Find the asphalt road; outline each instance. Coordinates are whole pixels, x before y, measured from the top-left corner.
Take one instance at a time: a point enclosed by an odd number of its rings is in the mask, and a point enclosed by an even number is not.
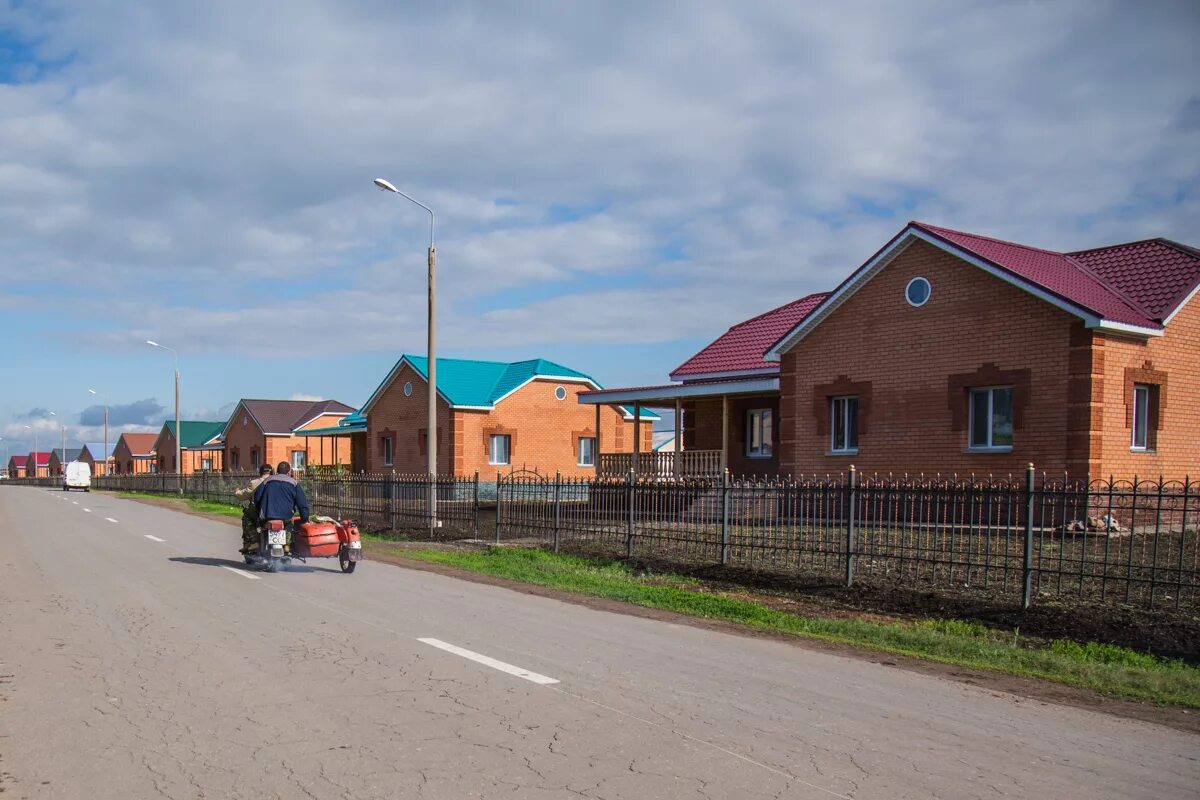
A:
[[[761,798],[1195,798],[1200,788],[1200,738],[1151,724],[1053,705],[800,647],[601,611],[425,572],[365,562],[348,577],[329,559],[275,575],[245,572],[237,559],[238,528],[110,496],[0,486],[0,798],[21,798]]]

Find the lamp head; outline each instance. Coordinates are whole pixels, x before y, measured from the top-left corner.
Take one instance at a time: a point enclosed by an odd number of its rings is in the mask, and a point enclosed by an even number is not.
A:
[[[381,178],[376,178],[373,182],[380,190],[394,193],[398,193],[398,191],[388,180]]]
[[[146,340],[146,344],[156,347],[160,347],[160,346],[157,342],[150,340]]]

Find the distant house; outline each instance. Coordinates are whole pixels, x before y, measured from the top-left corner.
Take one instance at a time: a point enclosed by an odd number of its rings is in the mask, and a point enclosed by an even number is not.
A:
[[[327,444],[324,437],[312,435],[312,431],[335,426],[355,409],[334,400],[303,401],[293,400],[241,399],[223,429],[222,433],[225,456],[224,468],[229,471],[256,470],[263,464],[274,466],[286,460],[294,470],[303,470],[309,465],[349,464],[351,457],[350,441],[332,438]]]
[[[27,477],[48,477],[50,474],[49,470],[50,456],[50,451],[39,451],[35,452],[31,451],[26,458],[26,465]]]
[[[154,451],[154,444],[158,437],[157,433],[122,433],[114,447],[113,456],[114,474],[143,474],[157,471],[156,455]]]
[[[222,470],[223,446],[220,437],[223,427],[222,422],[202,421],[180,421],[181,434],[179,443],[183,474],[204,471]],[[164,423],[155,441],[153,448],[156,454],[158,471],[175,473],[176,437],[174,419]]]
[[[102,475],[111,470],[113,453],[117,442],[110,442],[108,446],[108,459],[105,458],[104,443],[85,443],[79,455],[79,460],[89,465],[93,476]]]
[[[66,464],[70,463],[79,459],[82,448],[67,448],[65,449],[57,448],[51,451],[48,463],[49,469],[49,475],[54,476],[64,474]]]
[[[635,450],[633,413],[627,409],[590,410],[575,402],[580,391],[601,388],[589,375],[543,359],[509,362],[438,358],[438,425],[435,437],[440,473],[460,476],[489,475],[525,468],[546,475],[582,476],[595,474],[599,442],[616,454]],[[365,470],[423,475],[427,469],[427,358],[406,354],[401,356],[358,414],[365,420]],[[641,420],[640,450],[650,451],[652,422],[658,417],[647,413]]]
[[[10,457],[8,464],[8,477],[11,479],[22,478],[26,477],[26,470],[27,456],[21,455],[14,455]]]

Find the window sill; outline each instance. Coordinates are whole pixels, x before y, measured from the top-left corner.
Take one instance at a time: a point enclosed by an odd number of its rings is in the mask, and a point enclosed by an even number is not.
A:
[[[489,462],[489,466],[511,466],[510,462],[504,462],[500,463],[496,462]]]
[[[745,457],[752,460],[768,460],[774,457],[772,454],[747,454]]]
[[[1011,446],[1005,446],[1001,447],[968,447],[963,452],[970,454],[1000,454],[1011,453],[1013,449]]]
[[[1156,449],[1131,447],[1130,449],[1130,453],[1137,454],[1156,455],[1157,452]]]
[[[579,463],[577,463],[576,467],[585,468],[595,468],[595,464]]]
[[[858,449],[853,449],[851,450],[830,450],[825,453],[826,457],[849,456],[853,456],[858,455],[859,451]]]

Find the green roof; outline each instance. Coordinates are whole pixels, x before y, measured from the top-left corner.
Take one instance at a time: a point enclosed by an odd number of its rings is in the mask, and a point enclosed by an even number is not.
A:
[[[484,408],[489,409],[502,399],[530,381],[536,379],[560,379],[577,382],[585,382],[595,389],[603,388],[591,376],[557,363],[540,358],[514,362],[498,362],[477,360],[438,358],[437,390],[452,407]],[[347,418],[361,417],[365,409],[390,381],[402,365],[408,363],[424,380],[428,378],[428,361],[427,357],[404,354],[362,410]],[[653,413],[643,409],[642,415],[644,419],[658,418]],[[632,409],[625,409],[628,416],[632,415]]]
[[[202,447],[210,441],[221,434],[225,426],[225,422],[190,421],[184,420],[180,422],[183,434],[180,440],[180,446],[185,449]],[[175,420],[170,420],[165,423],[166,428],[174,437],[175,433]]]

